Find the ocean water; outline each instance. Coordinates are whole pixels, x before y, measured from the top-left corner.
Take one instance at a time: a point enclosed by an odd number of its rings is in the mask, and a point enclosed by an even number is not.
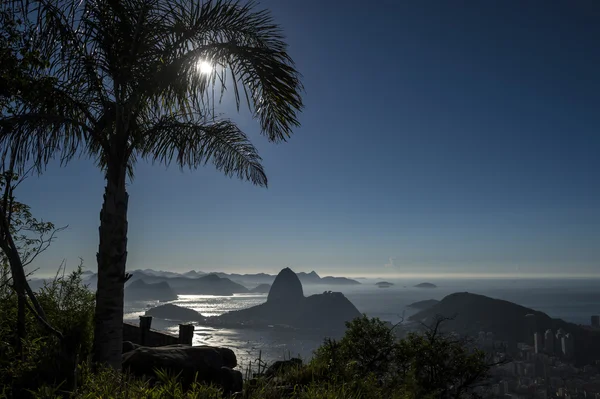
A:
[[[374,286],[375,280],[361,280],[362,284],[358,286],[304,286],[305,296],[320,293],[326,290],[343,292],[358,309],[369,316],[396,323],[416,312],[405,307],[413,302],[428,299],[440,299],[454,292],[471,292],[509,301],[544,312],[550,316],[579,324],[589,324],[591,314],[600,314],[600,279],[577,280],[573,279],[555,280],[536,280],[530,279],[512,280],[500,279],[478,280],[473,279],[465,280],[428,280],[438,286],[433,289],[415,288],[414,285],[423,281],[411,280],[388,280],[396,285],[383,289]],[[212,345],[229,347],[236,353],[240,366],[245,367],[251,364],[255,365],[258,358],[268,362],[296,356],[308,359],[326,337],[320,335],[268,329],[255,330],[249,329],[219,329],[196,325],[194,340],[194,345]],[[212,316],[257,305],[266,301],[267,294],[238,294],[229,297],[214,296],[180,295],[178,300],[169,302],[193,309],[206,316]],[[155,301],[126,303],[125,319],[136,322],[147,309],[160,304]],[[178,322],[153,319],[153,328],[178,333]]]

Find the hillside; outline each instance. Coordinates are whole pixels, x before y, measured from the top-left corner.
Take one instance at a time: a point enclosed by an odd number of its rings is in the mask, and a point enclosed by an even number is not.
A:
[[[176,277],[168,277],[158,276],[144,272],[137,272],[133,272],[132,281],[142,279],[147,283],[167,282],[177,294],[192,295],[232,295],[235,293],[247,293],[249,290],[245,287],[227,278],[222,278],[214,274],[207,275],[197,278],[192,278],[180,276]]]
[[[497,340],[507,341],[513,343],[530,341],[525,325],[525,316],[530,313],[535,315],[537,330],[542,333],[548,329],[555,331],[561,328],[575,337],[575,358],[578,364],[584,364],[600,357],[600,332],[591,330],[559,319],[553,319],[544,313],[507,301],[470,293],[464,292],[448,295],[436,304],[411,316],[408,320],[424,322],[429,325],[437,315],[455,318],[445,323],[445,330],[454,331],[463,335],[476,336],[480,331],[493,332]]]
[[[182,273],[167,271],[157,271],[150,269],[139,269],[131,272],[132,276],[130,282],[141,279],[148,283],[155,283],[165,281],[179,294],[210,294],[206,292],[196,292],[199,288],[194,288],[194,284],[190,280],[198,281],[199,279],[211,276],[216,276],[228,280],[238,286],[231,286],[231,292],[236,293],[244,293],[249,291],[244,287],[257,286],[263,284],[273,284],[276,276],[264,273],[244,274],[217,272],[208,273],[193,270]],[[326,285],[330,286],[343,285],[360,285],[361,283],[350,278],[329,276],[321,277],[314,271],[307,273],[301,272],[297,273],[298,277],[303,284],[308,285]],[[84,282],[90,289],[95,290],[97,283],[97,274],[86,270],[84,278]],[[218,294],[214,295],[229,295],[231,294]]]
[[[138,279],[126,286],[124,295],[126,301],[147,300],[155,300],[166,301],[175,300],[179,297],[177,295],[166,281],[148,284],[143,279]]]
[[[415,302],[408,305],[407,304],[407,308],[422,310],[430,308],[436,305],[440,302],[439,300],[431,299],[427,300],[424,300]]]

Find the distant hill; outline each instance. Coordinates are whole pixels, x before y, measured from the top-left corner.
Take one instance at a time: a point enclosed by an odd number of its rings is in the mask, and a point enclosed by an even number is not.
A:
[[[343,277],[336,277],[332,276],[320,277],[314,270],[309,273],[302,272],[296,273],[302,284],[307,285],[360,285],[360,282],[355,280]],[[237,282],[248,285],[263,284],[273,284],[276,276],[264,273],[252,274],[232,274],[217,272],[216,274],[221,277],[228,278]]]
[[[422,322],[429,324],[439,315],[455,318],[444,323],[444,329],[448,331],[454,331],[462,335],[475,336],[481,331],[494,333],[496,339],[513,343],[529,341],[528,333],[525,327],[525,316],[532,313],[535,317],[537,331],[542,333],[549,329],[556,331],[560,328],[573,335],[575,343],[575,359],[578,364],[585,364],[600,358],[600,331],[595,331],[588,328],[549,317],[547,314],[510,302],[470,293],[463,292],[449,295],[436,304],[411,316],[409,320]]]
[[[318,284],[331,285],[360,285],[361,283],[353,279],[348,278],[344,277],[339,277],[328,276],[321,278],[320,282],[316,283]]]
[[[271,285],[269,284],[259,284],[259,285],[251,289],[250,290],[251,293],[267,293],[270,291],[271,287]]]
[[[383,282],[378,282],[374,285],[376,285],[380,288],[388,288],[394,285],[395,284],[385,281],[381,281]]]
[[[430,299],[428,300],[424,300],[415,302],[408,305],[407,308],[422,310],[430,308],[440,302],[439,300]]]
[[[175,300],[179,297],[177,295],[166,281],[149,284],[140,279],[127,285],[125,289],[125,301],[148,300],[157,300],[166,301]]]
[[[198,312],[192,309],[172,304],[165,304],[150,309],[145,312],[145,315],[154,317],[162,319],[180,321],[203,321],[205,318]]]
[[[438,287],[434,284],[426,282],[415,285],[414,287],[419,288],[436,288]]]
[[[132,276],[130,282],[141,279],[148,283],[154,283],[166,281],[177,294],[231,295],[235,293],[245,293],[250,291],[245,286],[256,286],[262,284],[272,284],[277,276],[264,273],[248,274],[241,274],[217,272],[209,273],[194,271],[179,273],[167,271],[155,271],[151,269],[139,269],[129,272]],[[315,271],[308,273],[301,272],[297,274],[302,283],[308,285],[327,285],[331,286],[342,285],[360,285],[360,282],[349,278],[328,276],[321,278]],[[84,283],[89,285],[90,289],[95,290],[97,283],[97,274],[89,272],[84,277]],[[218,286],[209,287],[199,279],[207,278]],[[220,282],[208,276],[216,276],[226,281]]]
[[[227,278],[222,278],[215,274],[211,274],[196,278],[186,277],[179,275],[176,277],[167,277],[154,273],[149,273],[146,271],[133,271],[129,284],[133,284],[136,280],[142,280],[148,284],[166,282],[176,294],[191,295],[210,295],[229,296],[238,293],[246,293],[250,291],[246,287]],[[97,278],[96,273],[84,281],[90,284],[90,288],[95,289]]]
[[[182,276],[190,278],[196,278],[201,277],[207,274],[207,273],[192,270],[182,274]]]

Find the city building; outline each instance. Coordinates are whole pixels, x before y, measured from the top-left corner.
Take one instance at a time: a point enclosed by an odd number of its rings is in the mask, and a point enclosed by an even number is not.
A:
[[[526,343],[533,346],[534,344],[534,334],[537,332],[536,317],[534,314],[527,314],[525,317],[525,332],[526,332],[525,336],[528,337]]]
[[[562,354],[562,338],[564,337],[565,333],[563,329],[562,328],[557,331],[557,332],[555,336],[554,345],[554,353],[558,354]]]
[[[591,323],[592,327],[600,327],[600,315],[592,315],[591,318]]]
[[[573,356],[574,350],[574,340],[573,336],[569,333],[567,333],[562,339],[562,352],[565,357],[570,358]]]
[[[540,333],[536,331],[533,335],[533,340],[534,352],[537,354],[541,353],[543,348],[543,341],[541,333]]]
[[[552,330],[548,329],[546,331],[544,335],[544,350],[547,354],[551,355],[554,354],[554,334]]]

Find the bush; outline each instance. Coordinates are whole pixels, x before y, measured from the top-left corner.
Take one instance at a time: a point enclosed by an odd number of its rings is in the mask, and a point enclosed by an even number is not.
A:
[[[438,328],[445,319],[439,319],[423,333],[409,333],[406,338],[398,341],[391,328],[378,319],[370,319],[364,316],[348,323],[345,335],[339,342],[328,340],[316,351],[313,363],[327,368],[330,380],[348,385],[359,391],[370,385],[377,386],[378,394],[390,397],[397,395],[407,398],[453,398],[470,397],[472,388],[487,377],[489,367],[485,362],[484,354],[477,350],[471,350],[465,342],[440,333]],[[373,391],[372,386],[367,391]]]
[[[93,341],[94,295],[82,283],[82,271],[80,266],[77,270],[66,276],[57,276],[43,287],[37,295],[38,300],[45,312],[49,323],[63,334],[64,339],[60,340],[43,328],[30,312],[26,312],[26,336],[22,343],[23,352],[19,355],[15,329],[17,314],[17,298],[9,284],[3,284],[0,278],[0,300],[2,304],[0,311],[0,397],[20,397],[27,396],[29,391],[44,386],[52,386],[59,389],[70,389],[76,381],[76,372],[77,364],[89,358]],[[6,283],[6,266],[3,275]]]

